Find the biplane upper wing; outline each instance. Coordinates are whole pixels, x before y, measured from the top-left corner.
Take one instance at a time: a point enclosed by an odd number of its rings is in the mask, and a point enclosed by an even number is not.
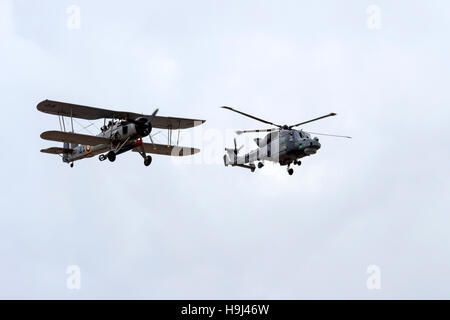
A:
[[[55,115],[78,118],[88,120],[94,120],[108,118],[113,119],[135,119],[141,117],[151,117],[148,115],[140,114],[131,112],[117,111],[67,103],[49,100],[44,100],[37,105],[37,109],[42,112]],[[189,128],[197,126],[205,122],[204,120],[170,117],[165,117],[155,116],[152,121],[152,127],[164,129],[172,129],[172,130]]]
[[[155,116],[151,122],[152,126],[152,127],[156,128],[165,129],[177,130],[178,129],[185,129],[194,127],[203,124],[206,120],[190,119],[186,118],[168,117]]]
[[[42,149],[41,152],[51,154],[60,154],[69,153],[73,153],[73,149],[67,149],[56,147],[50,147],[52,148]]]
[[[99,137],[81,134],[67,132],[53,131],[48,131],[41,134],[41,138],[45,140],[49,140],[54,141],[70,143],[93,146],[102,144],[106,144],[110,143],[110,139]]]
[[[176,156],[186,156],[195,154],[199,152],[200,152],[200,150],[196,148],[186,147],[170,146],[158,144],[154,144],[144,143],[143,145],[145,152],[146,153],[150,153],[163,155]],[[141,151],[141,147],[138,147],[132,150],[135,152],[139,152]]]

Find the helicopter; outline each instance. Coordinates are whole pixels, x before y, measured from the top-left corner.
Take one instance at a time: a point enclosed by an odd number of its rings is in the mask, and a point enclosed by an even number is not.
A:
[[[275,127],[270,129],[242,130],[236,131],[236,134],[268,132],[268,134],[262,138],[255,138],[254,140],[258,148],[245,154],[240,157],[239,152],[243,146],[237,147],[236,137],[234,140],[234,148],[225,148],[226,153],[223,158],[225,166],[236,166],[250,169],[253,173],[256,168],[254,162],[258,161],[257,167],[260,169],[264,166],[264,161],[269,161],[278,163],[282,166],[287,166],[287,171],[290,176],[295,172],[291,166],[292,164],[300,166],[302,162],[298,159],[316,154],[321,147],[318,137],[311,138],[311,135],[319,135],[352,139],[351,137],[339,135],[308,132],[301,129],[299,130],[293,128],[315,121],[337,115],[336,113],[332,113],[306,121],[291,125],[279,125],[240,111],[227,106],[220,107],[226,109]]]

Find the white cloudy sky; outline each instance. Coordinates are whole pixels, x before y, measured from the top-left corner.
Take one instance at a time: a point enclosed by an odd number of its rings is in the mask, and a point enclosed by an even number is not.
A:
[[[450,280],[449,192],[449,152],[450,8],[448,1],[212,1],[129,1],[119,4],[108,1],[50,1],[0,0],[0,105],[2,112],[1,156],[0,273],[0,298],[258,298],[285,299],[314,298],[449,298]],[[207,119],[205,125],[183,134],[182,144],[200,147],[203,151],[191,159],[178,160],[156,155],[150,168],[145,168],[138,154],[124,154],[113,164],[92,159],[77,163],[73,170],[53,156],[39,153],[40,148],[59,145],[39,139],[40,132],[58,128],[57,118],[37,112],[35,105],[45,98],[148,113],[160,106],[160,114]],[[228,104],[275,122],[292,124],[334,111],[340,115],[306,126],[308,130],[353,135],[352,140],[321,137],[322,148],[317,155],[304,160],[291,178],[280,166],[270,165],[253,174],[241,168],[224,168],[221,157],[224,146],[233,144],[229,130],[265,127],[250,119],[217,108]],[[81,291],[66,289],[66,267],[75,264],[81,267]],[[381,268],[381,290],[367,290],[367,267],[374,264]],[[68,30],[66,9],[73,4],[81,8],[81,30]],[[368,29],[366,7],[375,3],[381,10],[381,30]],[[164,142],[164,132],[155,137]]]

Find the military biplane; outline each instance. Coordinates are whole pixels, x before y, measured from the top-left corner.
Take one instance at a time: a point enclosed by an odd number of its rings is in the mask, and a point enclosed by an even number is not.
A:
[[[116,156],[130,150],[139,153],[144,159],[144,165],[149,166],[153,160],[149,154],[155,154],[173,156],[185,156],[197,154],[200,150],[195,148],[178,146],[180,130],[194,127],[203,124],[204,120],[157,116],[158,108],[150,115],[104,109],[54,101],[46,100],[37,104],[37,109],[42,112],[58,116],[61,131],[47,131],[41,134],[42,139],[64,143],[62,148],[54,147],[40,150],[44,153],[60,155],[64,163],[69,163],[72,168],[75,161],[99,155],[99,160],[103,161],[107,159],[112,162],[116,161]],[[104,123],[97,136],[75,133],[73,123],[74,118],[82,119],[91,121],[103,119]],[[151,134],[153,128],[166,129],[168,138],[167,144],[154,144]],[[171,144],[173,130],[178,130],[177,146]],[[71,128],[66,129],[66,118],[70,119]],[[151,143],[144,143],[143,138],[148,136]]]

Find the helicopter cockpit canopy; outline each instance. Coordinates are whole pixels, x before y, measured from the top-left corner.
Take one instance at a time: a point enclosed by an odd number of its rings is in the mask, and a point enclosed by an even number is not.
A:
[[[311,138],[310,134],[306,132],[300,130],[299,132],[298,130],[298,132],[300,136],[300,138]]]

